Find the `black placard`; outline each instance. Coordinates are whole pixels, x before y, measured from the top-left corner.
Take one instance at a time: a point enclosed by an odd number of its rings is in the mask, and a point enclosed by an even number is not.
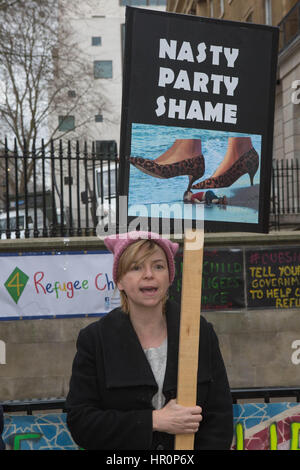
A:
[[[181,220],[205,221],[205,229],[211,231],[224,231],[228,230],[268,232],[269,200],[272,151],[274,107],[278,37],[278,28],[255,24],[227,21],[134,8],[126,8],[126,35],[120,153],[120,194],[128,196],[128,215],[132,218]],[[183,204],[183,195],[188,186],[190,176],[194,185],[204,184],[204,189],[193,188],[192,193],[214,191],[216,200],[226,195],[228,204],[209,203],[203,198],[204,213],[196,209],[199,204]],[[219,175],[216,182],[208,182],[215,173]],[[138,162],[131,157],[144,158]],[[132,223],[129,229],[137,229]]]
[[[267,307],[276,308],[300,308],[300,246],[297,247],[285,247],[270,249],[247,250],[246,253],[247,300],[248,308],[263,308]]]
[[[229,249],[227,250],[205,250],[204,253],[202,283],[202,290],[201,311],[218,310],[228,310],[241,309],[245,308],[244,289],[243,251],[236,249]],[[175,279],[170,289],[170,297],[180,303],[181,297],[182,263],[182,252],[176,256],[176,274]]]

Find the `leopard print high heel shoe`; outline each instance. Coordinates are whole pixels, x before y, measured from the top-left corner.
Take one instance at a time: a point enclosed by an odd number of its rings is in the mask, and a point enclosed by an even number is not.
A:
[[[216,177],[211,177],[204,180],[192,186],[192,189],[207,189],[229,187],[235,182],[242,176],[248,172],[251,186],[253,186],[253,180],[259,166],[259,158],[258,154],[254,148],[252,147],[249,151],[245,153],[226,171],[223,174]]]
[[[190,188],[194,181],[195,181],[203,176],[205,169],[205,164],[203,154],[190,158],[181,161],[168,164],[157,164],[154,160],[145,159],[141,157],[130,157],[129,162],[138,169],[143,172],[151,176],[158,178],[167,179],[179,176],[185,175],[189,175],[189,184],[188,188]]]

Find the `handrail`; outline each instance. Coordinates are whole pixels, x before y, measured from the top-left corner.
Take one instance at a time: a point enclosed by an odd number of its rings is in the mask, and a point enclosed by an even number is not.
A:
[[[300,387],[251,387],[249,388],[232,388],[231,393],[233,401],[233,404],[237,404],[237,400],[250,399],[256,399],[263,398],[265,403],[269,403],[271,398],[295,398],[295,402],[300,402]],[[32,411],[59,410],[66,411],[65,406],[66,397],[58,397],[56,398],[33,399],[4,401],[0,402],[5,413],[11,413],[23,411],[26,411],[27,415],[32,415]]]
[[[271,398],[282,398],[287,397],[285,398],[296,397],[296,402],[300,402],[300,387],[272,387],[262,388],[254,387],[252,388],[239,388],[231,389],[231,393],[233,398],[233,403],[237,403],[237,400],[242,399],[252,399],[263,398],[265,403],[269,403]]]

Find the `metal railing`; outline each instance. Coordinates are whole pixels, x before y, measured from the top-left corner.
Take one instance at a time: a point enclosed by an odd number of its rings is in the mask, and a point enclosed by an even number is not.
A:
[[[105,223],[109,208],[116,207],[118,171],[118,158],[115,146],[107,147],[107,153],[93,142],[91,145],[60,141],[56,146],[52,141],[48,149],[42,143],[38,149],[34,144],[30,150],[25,147],[21,153],[15,142],[13,149],[9,150],[7,141],[0,155],[0,239],[39,237],[76,236],[96,235],[97,224],[101,217]],[[273,160],[271,187],[270,227],[279,230],[288,220],[288,216],[296,225],[300,226],[300,160]]]
[[[298,225],[300,226],[300,161],[297,159],[291,159],[289,160],[273,160],[271,192],[271,201],[270,214],[273,219],[275,227],[279,229],[282,224],[284,224],[283,218],[286,217],[286,223]]]
[[[64,144],[61,140],[57,145],[52,141],[47,149],[42,141],[38,149],[34,143],[30,150],[26,146],[20,151],[16,143],[10,151],[6,140],[5,145],[0,154],[0,229],[1,239],[17,238],[95,235],[98,218],[97,206],[109,203],[116,198],[116,183],[118,176],[118,159],[116,147],[108,146],[106,152],[94,142],[89,146],[85,142],[81,147],[78,141],[74,143],[69,141]]]
[[[300,387],[265,387],[261,388],[255,387],[253,388],[241,388],[231,389],[231,392],[234,404],[238,403],[239,400],[259,399],[263,399],[264,403],[270,403],[270,399],[275,398],[275,399],[282,398],[293,398],[296,402],[300,403]]]
[[[292,399],[296,402],[300,403],[300,387],[256,387],[254,388],[235,388],[231,389],[231,392],[233,404],[237,404],[239,401],[255,399],[263,399],[264,403],[270,403],[270,399],[275,398],[275,399],[284,398]],[[4,401],[0,403],[3,407],[4,413],[24,412],[28,415],[32,415],[32,413],[36,411],[59,410],[65,412],[65,397],[60,397],[58,398],[49,398],[41,399]]]

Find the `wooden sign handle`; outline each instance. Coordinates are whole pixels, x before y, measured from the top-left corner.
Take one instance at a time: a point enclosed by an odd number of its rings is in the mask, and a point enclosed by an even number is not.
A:
[[[178,374],[178,380],[177,403],[184,406],[196,406],[197,382],[198,358],[200,326],[201,294],[202,286],[203,255],[204,247],[204,229],[189,230],[185,231],[183,262],[182,286],[181,305],[181,315],[179,345]],[[194,434],[177,434],[175,438],[175,450],[193,450],[194,446]],[[198,245],[196,250],[186,249],[193,239],[193,233],[196,238]]]

